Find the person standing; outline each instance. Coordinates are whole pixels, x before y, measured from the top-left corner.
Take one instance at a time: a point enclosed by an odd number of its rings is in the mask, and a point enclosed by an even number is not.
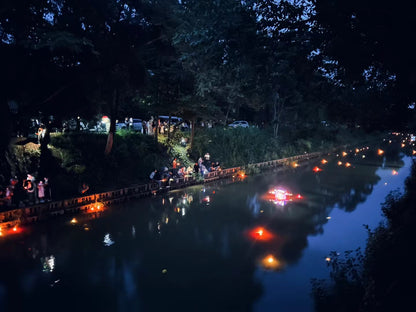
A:
[[[34,182],[34,178],[29,173],[26,180],[24,180],[23,185],[23,186],[26,191],[28,203],[31,204],[35,203],[35,190],[36,186]]]
[[[172,164],[172,168],[175,169],[177,168],[177,161],[175,157]]]
[[[43,203],[44,201],[45,193],[45,189],[44,184],[42,180],[40,180],[37,186],[38,190],[38,196],[39,202]]]
[[[45,177],[44,178],[43,184],[44,186],[45,199],[46,201],[50,201],[52,200],[51,193],[51,187],[49,182],[49,178]]]

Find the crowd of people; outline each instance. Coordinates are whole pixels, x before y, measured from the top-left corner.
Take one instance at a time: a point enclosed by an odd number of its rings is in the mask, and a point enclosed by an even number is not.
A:
[[[149,176],[150,180],[158,183],[160,187],[164,187],[169,186],[172,181],[178,182],[180,180],[187,181],[191,177],[197,176],[204,177],[210,172],[222,170],[221,169],[219,162],[215,162],[211,161],[209,153],[206,153],[203,159],[201,156],[196,163],[192,166],[182,166],[176,158],[173,159],[172,164],[172,168],[165,167],[159,170],[155,169]]]
[[[9,180],[9,185],[0,189],[0,205],[8,208],[13,207],[22,207],[28,205],[47,202],[52,200],[52,195],[50,183],[48,178],[46,177],[37,181],[35,177],[31,174],[27,174],[26,179],[20,180],[15,176]]]

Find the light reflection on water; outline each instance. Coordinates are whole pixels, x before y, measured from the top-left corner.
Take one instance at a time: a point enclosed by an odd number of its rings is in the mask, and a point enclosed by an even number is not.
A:
[[[359,154],[351,156],[327,157],[325,164],[318,160],[321,171],[313,172],[315,164],[294,168],[288,172],[246,178],[232,185],[225,181],[175,191],[161,197],[145,199],[108,208],[101,218],[87,219],[77,216],[77,223],[61,219],[33,226],[29,235],[0,242],[0,290],[0,308],[7,312],[18,301],[17,311],[40,308],[47,311],[58,305],[61,310],[146,311],[244,311],[253,309],[257,311],[312,311],[309,278],[326,276],[326,257],[331,250],[342,251],[362,246],[367,236],[362,224],[374,227],[381,219],[380,206],[388,192],[402,186],[410,168],[410,158],[402,158],[395,154],[386,154],[381,157],[369,154],[364,158]],[[278,206],[260,197],[273,187],[282,185],[294,194],[302,194],[303,199]],[[338,159],[351,163],[352,167],[338,166]],[[267,232],[271,239],[263,239]]]

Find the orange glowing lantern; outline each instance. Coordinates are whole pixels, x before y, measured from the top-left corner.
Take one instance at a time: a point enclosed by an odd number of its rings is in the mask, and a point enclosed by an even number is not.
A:
[[[325,261],[330,262],[331,260],[331,258],[330,257],[326,257],[325,260]]]
[[[416,155],[416,150],[412,150],[412,155]]]
[[[329,162],[325,159],[322,159],[321,162],[323,164],[325,164]]]
[[[264,269],[271,270],[275,270],[281,268],[283,264],[282,263],[282,262],[272,255],[266,255],[261,261],[261,265]]]
[[[294,162],[293,161],[292,166],[294,168],[296,168],[300,165],[298,163]]]
[[[350,167],[351,165],[348,161],[346,164],[345,162],[345,167]]]
[[[340,162],[339,160],[337,164],[339,165],[337,166],[339,166],[343,165],[342,164],[341,160]]]
[[[404,148],[405,146],[404,142],[403,144],[402,142],[401,147]]]
[[[76,224],[78,222],[76,218],[73,218],[73,220],[72,218],[70,222],[73,224]]]
[[[355,150],[356,153],[359,153],[360,151],[357,147]]]
[[[344,157],[348,155],[346,152],[342,152],[342,156]]]
[[[379,155],[385,154],[384,153],[384,151],[380,149],[379,148],[377,152],[378,154]]]
[[[392,175],[398,175],[398,172],[396,170],[392,170]]]

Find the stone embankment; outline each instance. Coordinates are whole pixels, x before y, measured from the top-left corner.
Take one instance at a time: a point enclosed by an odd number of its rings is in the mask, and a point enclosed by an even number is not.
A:
[[[154,182],[140,185],[135,185],[117,190],[100,193],[45,203],[41,203],[30,206],[0,212],[0,234],[2,229],[11,228],[18,224],[26,224],[47,219],[51,217],[67,214],[86,213],[99,213],[104,210],[106,206],[116,203],[120,203],[129,200],[164,193],[174,189],[182,188],[197,184],[206,183],[220,179],[226,178],[230,178],[245,170],[255,168],[258,170],[269,170],[275,168],[289,168],[295,163],[305,162],[318,157],[325,153],[317,152],[275,160],[252,164],[245,167],[237,167],[211,172],[205,175],[203,179],[197,179],[193,177],[182,178],[171,181],[167,187],[159,187],[158,183]]]

